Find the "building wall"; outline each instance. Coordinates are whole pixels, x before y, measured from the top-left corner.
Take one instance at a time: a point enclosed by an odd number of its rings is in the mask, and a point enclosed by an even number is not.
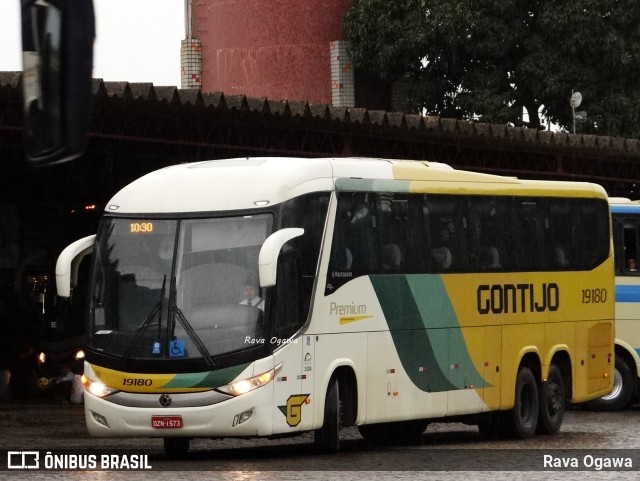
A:
[[[193,4],[193,34],[200,40],[202,49],[202,92],[223,91],[225,95],[240,94],[252,97],[266,97],[270,99],[306,100],[310,103],[332,103],[330,45],[332,41],[343,39],[342,20],[344,13],[352,4],[352,0],[197,0]]]

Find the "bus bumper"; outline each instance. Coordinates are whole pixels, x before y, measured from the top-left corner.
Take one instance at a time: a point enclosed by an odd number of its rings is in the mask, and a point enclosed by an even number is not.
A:
[[[213,405],[175,408],[161,406],[159,402],[157,408],[124,406],[110,402],[85,391],[84,395],[86,424],[90,435],[97,437],[184,437],[192,438],[199,437],[246,437],[267,436],[273,434],[273,388],[271,384],[250,392]]]

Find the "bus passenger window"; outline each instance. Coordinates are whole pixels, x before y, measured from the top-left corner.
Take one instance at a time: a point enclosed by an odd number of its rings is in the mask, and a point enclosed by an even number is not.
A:
[[[353,256],[349,247],[350,240],[348,231],[350,222],[350,214],[349,205],[341,195],[338,204],[338,208],[336,215],[330,261],[330,269],[337,271],[347,271],[351,269],[353,261]]]
[[[427,245],[429,246],[427,271],[431,273],[440,273],[452,270],[459,272],[468,266],[465,260],[466,244],[465,239],[467,232],[467,224],[465,216],[465,200],[460,197],[452,196],[426,195],[424,199],[422,210]]]
[[[474,197],[469,200],[470,222],[470,230],[469,234],[471,238],[470,247],[468,254],[470,262],[470,269],[475,269],[482,272],[500,269],[504,267],[503,263],[506,259],[503,254],[509,251],[505,247],[506,243],[505,208],[505,200],[494,197]]]
[[[377,232],[382,250],[382,261],[381,269],[382,273],[412,272],[413,267],[406,262],[407,248],[409,243],[408,224],[409,199],[406,195],[394,193],[381,193],[376,195],[376,208]]]
[[[637,224],[632,221],[625,221],[624,226],[624,233],[623,237],[624,247],[624,257],[625,261],[624,270],[624,274],[636,275],[640,274],[637,267],[638,253],[637,244],[638,240],[637,231]]]
[[[369,193],[356,193],[340,192],[338,196],[338,202],[334,227],[327,280],[325,287],[325,295],[329,295],[342,285],[356,277],[378,272],[380,257],[378,250],[377,225],[375,214],[369,200]]]
[[[369,198],[369,194],[363,193],[356,193],[352,194],[341,194],[339,199],[334,238],[334,249],[332,253],[334,260],[340,262],[337,264],[331,263],[333,269],[346,269],[350,263],[349,270],[362,274],[368,274],[377,271],[379,259],[377,249],[376,226],[376,219]]]

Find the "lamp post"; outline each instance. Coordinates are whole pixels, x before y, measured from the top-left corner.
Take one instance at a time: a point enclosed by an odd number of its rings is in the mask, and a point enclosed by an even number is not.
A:
[[[575,134],[575,126],[577,121],[582,122],[586,121],[587,115],[585,111],[576,112],[575,109],[579,107],[582,101],[582,96],[580,92],[574,92],[573,89],[570,100],[570,104],[572,109],[573,127],[573,134]]]

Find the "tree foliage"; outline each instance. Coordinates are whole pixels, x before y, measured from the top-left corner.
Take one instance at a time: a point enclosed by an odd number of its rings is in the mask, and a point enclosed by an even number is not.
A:
[[[583,102],[579,109],[587,111],[589,121],[579,125],[579,131],[583,132],[630,137],[640,137],[640,83],[636,80],[640,73],[640,2],[632,0],[358,0],[344,17],[345,34],[351,45],[352,62],[359,71],[391,82],[401,80],[409,86],[409,101],[413,109],[447,117],[478,119],[489,122],[523,124],[521,117],[523,106],[529,111],[529,127],[539,128],[541,115],[568,130],[572,128],[573,119],[569,99],[573,90],[582,92]]]

